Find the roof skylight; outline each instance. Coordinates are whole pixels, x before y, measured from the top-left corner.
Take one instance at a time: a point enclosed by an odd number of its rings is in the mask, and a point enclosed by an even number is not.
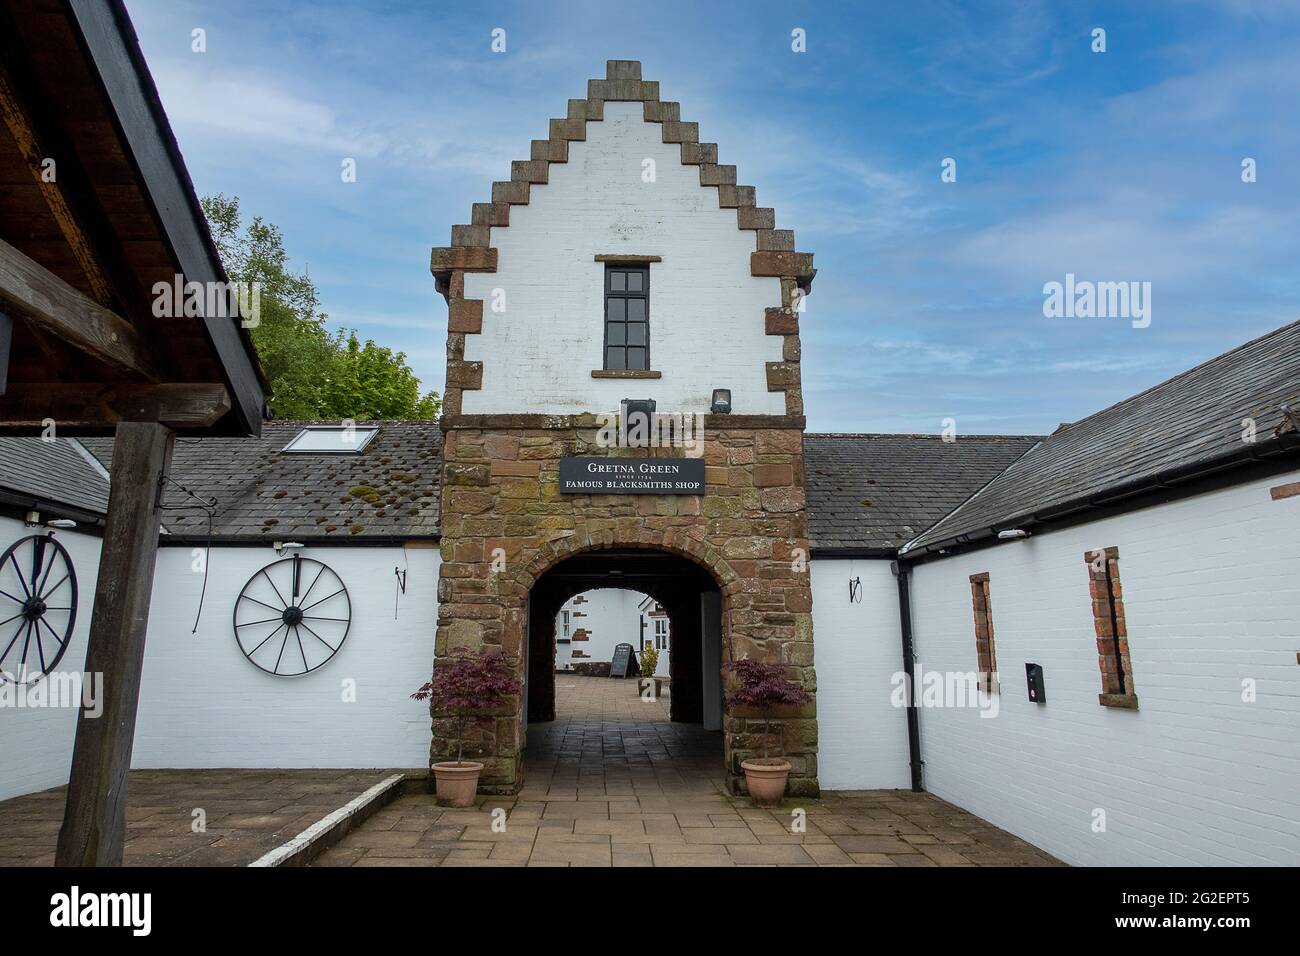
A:
[[[379,432],[379,425],[310,425],[305,427],[281,450],[286,453],[301,454],[357,454],[364,450]]]

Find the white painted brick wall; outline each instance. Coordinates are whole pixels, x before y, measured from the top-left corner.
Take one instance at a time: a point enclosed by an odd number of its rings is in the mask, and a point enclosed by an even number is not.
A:
[[[897,585],[887,560],[849,560],[818,558],[810,563],[813,596],[814,650],[818,687],[819,779],[824,790],[911,788],[905,709],[894,707],[890,701],[891,677],[902,668],[902,658]],[[849,602],[849,580],[860,577],[863,586],[861,603]]]
[[[570,142],[568,163],[550,165],[548,184],[532,186],[529,205],[511,207],[510,226],[491,229],[491,242],[499,251],[498,273],[465,276],[465,296],[484,299],[483,334],[466,336],[466,359],[484,361],[483,389],[463,393],[464,413],[528,412],[554,414],[615,411],[623,398],[655,398],[660,411],[707,412],[713,387],[730,387],[737,414],[784,414],[784,393],[767,391],[765,362],[782,360],[782,338],[764,335],[764,309],[781,305],[779,279],[750,275],[750,257],[756,246],[754,231],[738,229],[736,209],[719,209],[717,187],[700,187],[698,167],[682,165],[679,145],[662,143],[662,125],[644,122],[641,103],[605,103],[604,120],[587,123],[587,142]],[[663,262],[650,264],[651,366],[664,374],[661,380],[595,380],[590,372],[602,368],[604,267],[595,254],[661,255]],[[507,312],[492,312],[492,289],[505,290]],[[656,182],[642,182],[644,159],[655,161]]]
[[[1300,477],[1292,474],[919,566],[912,585],[917,645],[922,670],[969,671],[976,667],[968,575],[988,570],[1001,683],[999,716],[981,719],[976,710],[923,708],[921,719],[927,789],[1075,864],[1300,864],[1300,666],[1300,499],[1270,501],[1267,488]],[[200,632],[190,634],[202,576],[190,572],[190,549],[161,549],[134,754],[137,767],[423,766],[430,740],[427,713],[407,697],[430,667],[436,611],[437,551],[409,549],[408,591],[393,622],[393,566],[404,566],[401,549],[346,547],[306,551],[337,568],[353,598],[354,628],[338,657],[307,678],[272,678],[245,661],[231,634],[232,602],[246,579],[275,556],[265,548],[215,548]],[[900,667],[896,589],[887,561],[812,561],[822,784],[826,789],[907,787],[906,713],[890,704],[891,678]],[[1139,712],[1102,708],[1084,550],[1118,546]],[[0,738],[7,744],[0,768],[0,799],[58,785],[67,778],[76,711],[0,709]],[[83,666],[99,540],[65,531],[59,535],[76,560],[84,600],[73,643],[61,668]],[[1036,661],[1045,667],[1047,705],[1030,705],[1024,691],[1023,662]],[[26,533],[20,522],[0,518],[0,532],[8,542]],[[342,704],[340,681],[356,678],[359,702]],[[848,603],[849,577],[862,577],[863,602]],[[1258,701],[1241,702],[1242,679],[1257,681]],[[1091,830],[1096,807],[1107,811],[1106,833]]]
[[[203,576],[192,572],[189,548],[161,548],[153,600],[133,763],[138,768],[226,767],[308,767],[409,768],[427,766],[431,732],[427,706],[408,698],[432,671],[439,557],[436,549],[356,547],[306,548],[300,554],[323,561],[337,572],[350,593],[353,624],[342,649],[320,669],[299,677],[275,677],[255,667],[242,654],[233,636],[231,616],[237,594],[251,575],[277,557],[270,548],[212,548],[207,596],[198,633],[190,634]],[[394,620],[395,567],[408,568],[407,587]],[[356,680],[356,703],[342,701],[343,680]]]
[[[0,708],[0,739],[3,743],[3,754],[0,758],[0,800],[65,784],[70,766],[77,714],[75,708],[47,708],[27,709],[4,706]],[[57,669],[61,674],[79,671],[84,664],[92,598],[97,575],[100,541],[97,537],[60,530],[56,536],[70,554],[77,575],[80,598],[78,614],[71,643]],[[29,529],[20,521],[0,516],[0,553],[21,537],[48,529]],[[7,627],[3,638],[6,645],[13,632]],[[0,621],[10,616],[10,611],[0,616]]]
[[[997,658],[1002,684],[999,717],[980,718],[976,710],[922,708],[921,732],[927,789],[1075,865],[1300,865],[1300,526],[1300,498],[1271,501],[1268,488],[1298,478],[1295,473],[919,566],[914,573],[913,604],[918,656],[924,669],[972,671],[977,667],[968,575],[989,571]],[[1084,551],[1117,545],[1139,711],[1103,708]],[[1024,671],[1027,660],[1044,666],[1046,705],[1027,700]],[[1242,702],[1242,680],[1257,681],[1258,702]],[[1107,812],[1106,833],[1090,829],[1096,807]]]
[[[158,556],[133,756],[133,768],[278,767],[417,768],[427,764],[431,730],[427,706],[408,698],[432,670],[439,557],[437,549],[360,547],[306,548],[302,553],[331,565],[348,588],[354,621],[342,649],[320,669],[302,677],[274,677],[256,668],[241,654],[232,632],[232,612],[237,595],[250,575],[277,558],[271,548],[212,548],[207,593],[197,634],[192,632],[203,576],[191,571],[191,549],[163,547]],[[0,799],[58,786],[66,782],[75,732],[76,710],[0,710],[0,740],[5,741],[5,757],[0,763]],[[83,598],[73,643],[59,669],[83,668],[99,551],[99,539],[62,531],[59,536],[75,559]],[[395,567],[408,567],[407,586],[394,621]],[[4,546],[24,533],[21,523],[0,518]],[[342,702],[342,680],[356,680],[356,703]]]

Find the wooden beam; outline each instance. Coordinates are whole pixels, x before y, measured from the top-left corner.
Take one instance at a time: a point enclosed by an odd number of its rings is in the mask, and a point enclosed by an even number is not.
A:
[[[13,325],[12,319],[5,313],[0,310],[0,396],[5,395],[8,379],[8,372],[11,353]]]
[[[159,221],[177,258],[178,270],[187,280],[204,283],[226,279],[205,218],[128,17],[118,3],[73,0],[62,5],[73,17],[124,136],[123,148],[141,174],[144,187],[155,208],[163,212]],[[248,334],[235,319],[208,316],[202,320],[229,387],[241,433],[259,435],[265,406],[264,384]]]
[[[22,155],[52,215],[93,291],[94,299],[103,307],[113,302],[112,287],[100,265],[85,231],[75,217],[57,181],[57,165],[55,169],[55,178],[51,179],[44,165],[46,160],[57,159],[41,148],[31,122],[18,100],[6,71],[0,66],[0,116]]]
[[[118,425],[114,444],[110,497],[89,634],[85,672],[102,675],[102,714],[93,717],[83,708],[79,714],[63,823],[59,834],[55,861],[58,866],[118,866],[122,864],[127,787],[160,525],[161,483],[169,471],[174,433],[158,423],[125,422]]]
[[[53,420],[59,428],[99,428],[125,421],[157,422],[176,429],[207,428],[231,410],[231,401],[225,386],[219,383],[119,384],[84,383],[12,383],[0,399],[0,430],[10,430],[40,428],[45,420]]]
[[[0,239],[0,301],[32,324],[47,331],[78,349],[101,360],[156,381],[163,377],[150,352],[135,328],[119,316],[90,299],[9,244]]]

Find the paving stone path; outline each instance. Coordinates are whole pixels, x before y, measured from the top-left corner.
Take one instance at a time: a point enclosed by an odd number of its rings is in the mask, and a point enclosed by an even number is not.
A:
[[[132,770],[128,782],[127,835],[124,853],[125,865],[184,866],[244,866],[293,837],[324,816],[390,775],[392,771],[324,770],[221,770]],[[52,866],[66,798],[65,786],[0,802],[0,866]],[[204,829],[195,831],[195,810],[201,810]]]
[[[443,809],[427,793],[400,797],[319,857],[315,865],[370,866],[623,866],[846,865],[895,866],[1062,865],[1025,842],[933,796],[902,791],[832,792],[817,800],[791,800],[778,809],[755,809],[745,799],[724,794],[720,734],[668,721],[665,702],[641,702],[633,681],[557,675],[557,721],[530,727],[525,786],[514,798],[483,798],[472,810]],[[803,810],[803,830],[794,826]]]
[[[516,797],[483,800],[470,810],[444,809],[427,793],[399,797],[318,858],[316,865],[375,866],[649,866],[836,865],[900,866],[1062,865],[1042,851],[970,814],[930,795],[899,791],[828,792],[820,799],[794,800],[769,811],[724,793],[720,734],[669,721],[666,699],[643,701],[635,682],[557,674],[557,721],[530,727],[525,786]],[[391,774],[391,770],[224,770],[134,770],[129,777],[126,865],[245,866]],[[51,865],[65,798],[65,787],[0,802],[0,866]],[[195,830],[195,810],[201,810],[205,828]]]

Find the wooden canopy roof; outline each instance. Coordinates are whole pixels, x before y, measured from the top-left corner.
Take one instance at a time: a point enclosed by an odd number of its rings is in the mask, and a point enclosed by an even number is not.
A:
[[[230,313],[193,317],[155,317],[153,288],[160,282],[224,283],[227,279],[126,11],[118,0],[0,0],[0,310],[13,321],[0,323],[0,355],[5,333],[10,332],[7,381],[0,399],[0,431],[33,431],[49,418],[66,434],[107,433],[121,420],[157,421],[189,434],[245,435],[259,433],[266,389],[248,333]]]

